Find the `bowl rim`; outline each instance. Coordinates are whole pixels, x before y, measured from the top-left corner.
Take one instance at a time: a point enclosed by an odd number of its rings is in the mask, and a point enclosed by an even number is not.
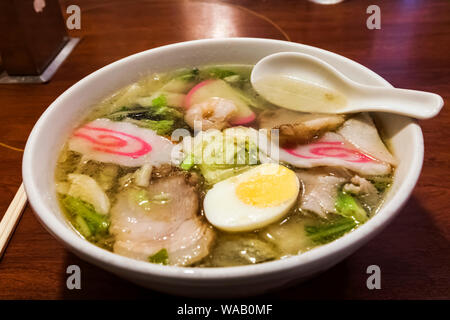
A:
[[[33,155],[37,150],[40,133],[45,129],[46,118],[61,108],[61,102],[68,98],[72,91],[95,78],[96,76],[121,64],[128,63],[139,57],[161,51],[172,50],[182,47],[211,42],[228,45],[232,42],[236,44],[266,43],[274,45],[281,44],[288,44],[296,48],[304,48],[332,56],[337,59],[366,71],[382,86],[391,86],[386,80],[370,69],[350,59],[330,51],[303,44],[288,41],[260,38],[222,38],[218,39],[204,39],[181,42],[167,45],[147,50],[125,57],[101,68],[81,79],[61,94],[44,112],[38,120],[32,130],[27,141],[23,158],[22,171],[23,181],[29,202],[35,215],[41,223],[57,240],[65,245],[69,250],[95,264],[101,266],[135,273],[135,276],[143,277],[154,276],[161,278],[181,280],[226,280],[254,277],[275,273],[284,272],[303,266],[309,265],[318,269],[315,264],[332,255],[338,255],[343,253],[353,246],[359,248],[359,242],[364,244],[383,229],[395,216],[406,202],[411,194],[419,177],[423,162],[423,137],[421,128],[414,119],[407,125],[412,127],[412,144],[417,148],[411,156],[411,166],[406,175],[406,179],[402,182],[396,192],[377,214],[357,229],[327,244],[316,247],[306,252],[286,258],[254,265],[206,268],[167,266],[163,266],[129,258],[100,248],[77,235],[68,225],[60,221],[45,203],[48,199],[39,191],[32,168]]]

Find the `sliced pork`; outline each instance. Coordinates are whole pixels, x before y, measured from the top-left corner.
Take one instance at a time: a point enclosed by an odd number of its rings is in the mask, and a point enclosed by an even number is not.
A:
[[[110,231],[115,237],[114,252],[133,258],[148,261],[148,258],[162,249],[166,249],[169,257],[169,264],[182,266],[189,265],[205,257],[209,252],[209,247],[213,239],[213,232],[198,214],[199,208],[199,200],[196,190],[186,182],[187,177],[183,174],[177,174],[152,181],[145,194],[141,194],[145,189],[133,189],[129,188],[118,195],[116,203],[111,210],[111,224]]]
[[[301,184],[301,195],[299,198],[299,208],[316,214],[326,219],[328,213],[336,213],[335,204],[339,189],[342,185],[350,180],[351,176],[347,171],[333,168],[315,168],[308,170],[300,170],[296,172]]]
[[[350,183],[345,184],[343,188],[344,191],[355,195],[370,208],[375,207],[379,202],[381,198],[376,188],[371,182],[364,178],[363,178],[356,175],[351,179]]]
[[[325,132],[334,130],[344,123],[345,118],[343,115],[329,114],[318,114],[297,112],[285,109],[279,109],[275,110],[266,110],[259,115],[259,120],[260,128],[267,129],[279,129],[279,141],[281,146],[309,143],[314,138],[321,136]]]
[[[357,148],[369,155],[379,160],[390,164],[396,166],[398,163],[394,156],[390,153],[381,139],[377,129],[371,117],[368,113],[361,113],[348,120],[336,131]]]

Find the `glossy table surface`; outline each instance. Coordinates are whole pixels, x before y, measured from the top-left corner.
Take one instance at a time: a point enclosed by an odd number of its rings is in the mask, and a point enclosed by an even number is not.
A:
[[[73,36],[82,37],[82,40],[49,83],[44,85],[0,85],[0,217],[8,206],[21,182],[21,151],[34,124],[45,109],[56,97],[77,81],[99,68],[125,56],[154,47],[192,39],[230,37],[260,37],[289,40],[315,46],[341,54],[370,68],[384,77],[395,86],[435,92],[444,97],[446,105],[438,117],[420,123],[424,133],[425,145],[425,159],[421,177],[410,200],[394,221],[377,237],[343,262],[306,283],[265,294],[264,298],[292,299],[450,299],[449,279],[450,271],[450,150],[449,146],[450,96],[450,0],[376,1],[381,9],[381,30],[369,30],[366,26],[367,8],[374,1],[348,0],[337,5],[323,6],[303,0],[281,1],[274,0],[190,1],[118,1],[66,1],[60,2],[64,15],[68,5],[77,4],[81,9],[81,29],[68,32]],[[140,288],[83,261],[64,249],[37,221],[28,205],[0,263],[0,299],[161,298],[163,294]],[[82,290],[71,290],[66,289],[66,267],[73,264],[80,265],[82,272]],[[381,268],[381,290],[368,290],[366,286],[366,267],[374,264]]]

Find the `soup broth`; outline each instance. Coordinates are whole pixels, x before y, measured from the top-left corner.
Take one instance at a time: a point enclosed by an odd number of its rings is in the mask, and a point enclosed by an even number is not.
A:
[[[337,115],[298,112],[281,108],[263,99],[254,91],[249,80],[252,65],[214,65],[150,75],[126,87],[95,105],[62,148],[55,171],[55,183],[61,207],[69,222],[80,236],[104,249],[132,258],[160,264],[197,267],[223,267],[262,263],[299,254],[334,240],[357,228],[376,214],[390,185],[397,162],[386,146],[369,114]],[[267,146],[277,150],[278,159],[272,158]],[[308,101],[314,111],[315,96],[312,92]],[[307,87],[302,93],[304,102],[308,94]],[[316,101],[318,108],[322,102]]]

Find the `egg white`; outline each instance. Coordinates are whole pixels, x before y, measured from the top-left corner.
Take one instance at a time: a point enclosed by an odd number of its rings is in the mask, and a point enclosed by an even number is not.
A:
[[[236,187],[241,183],[245,181],[245,176],[247,172],[237,176],[227,179],[216,184],[207,193],[205,197],[203,206],[206,218],[213,225],[219,229],[232,232],[249,231],[261,228],[270,224],[278,220],[284,216],[294,204],[297,198],[299,189],[299,180],[295,175],[296,183],[296,192],[294,196],[288,199],[279,205],[268,207],[258,207],[247,204],[241,201],[236,194]]]

